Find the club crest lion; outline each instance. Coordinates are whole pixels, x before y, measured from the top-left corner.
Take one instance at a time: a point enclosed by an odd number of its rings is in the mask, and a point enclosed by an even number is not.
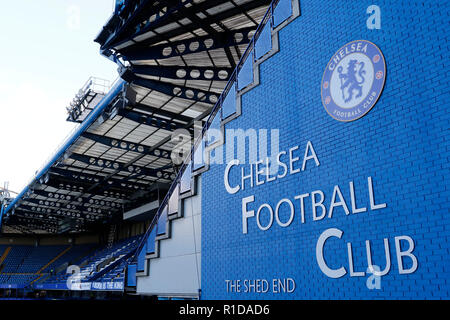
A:
[[[353,93],[356,89],[357,93],[356,98],[361,97],[363,93],[362,86],[365,80],[363,75],[367,72],[364,69],[364,62],[359,62],[356,60],[350,60],[349,64],[348,62],[347,72],[343,74],[343,67],[339,66],[337,70],[342,84],[340,88],[342,92],[342,96],[345,102],[352,101]],[[360,65],[359,70],[356,70],[358,64]],[[361,80],[359,81],[357,78],[357,73]],[[345,93],[345,89],[347,89],[347,97]]]
[[[328,63],[323,76],[321,86],[322,101],[326,110],[331,116],[337,120],[346,122],[355,120],[360,118],[372,109],[381,94],[385,81],[386,68],[384,58],[381,51],[377,46],[370,42],[365,40],[359,40],[348,43],[338,50]]]

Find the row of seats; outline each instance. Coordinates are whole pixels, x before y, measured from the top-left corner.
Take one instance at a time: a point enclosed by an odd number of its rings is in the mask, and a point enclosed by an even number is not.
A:
[[[30,255],[34,248],[33,246],[11,246],[11,250],[6,258],[2,264],[2,268],[1,273],[18,273],[20,268],[24,261],[26,257]],[[2,254],[4,253],[8,246],[2,245],[0,248]]]
[[[22,274],[0,274],[0,283],[3,284],[7,284],[22,285],[27,284],[31,282],[39,277],[39,275],[35,274],[30,274],[26,275]]]
[[[140,237],[133,237],[114,244],[111,248],[101,248],[97,250],[86,259],[80,269],[80,273],[76,276],[71,278],[74,282],[87,282],[98,274],[136,248],[139,242]],[[96,281],[101,282],[123,282],[124,278],[124,269],[126,265],[126,259],[122,259],[118,265],[113,268]],[[60,272],[50,276],[40,283],[44,284],[61,285],[65,285],[68,279],[71,274],[67,273],[65,269]],[[102,265],[105,261],[109,262],[106,264]]]
[[[124,269],[126,265],[126,261],[125,256],[137,247],[141,237],[137,236],[114,243],[110,248],[93,245],[51,246],[44,246],[0,245],[0,256],[5,255],[5,259],[0,266],[0,285],[9,285],[26,286],[32,283],[39,284],[66,284],[68,278],[71,274],[67,273],[67,266],[72,265],[80,266],[80,272],[77,278],[82,282],[86,282],[108,268],[112,269],[94,281],[101,282],[123,282],[124,278]],[[7,247],[11,248],[8,253]],[[111,268],[114,263],[118,264]]]

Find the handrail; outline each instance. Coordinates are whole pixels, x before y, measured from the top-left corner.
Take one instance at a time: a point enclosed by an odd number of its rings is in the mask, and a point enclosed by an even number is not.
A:
[[[135,248],[122,257],[119,258],[113,261],[109,266],[105,267],[92,276],[88,279],[88,282],[94,281],[106,274],[110,272],[112,270],[118,265],[124,261],[128,259],[132,256],[133,256]]]
[[[268,21],[273,18],[273,13],[280,0],[273,0],[256,30],[249,45],[245,51],[227,83],[222,93],[213,108],[205,124],[202,129],[201,135],[198,136],[191,149],[188,155],[185,159],[180,167],[177,175],[170,187],[159,208],[137,248],[131,261],[136,262],[139,255],[147,240],[149,235],[157,223],[169,200],[185,172],[186,168],[190,163],[197,148],[203,139],[206,132],[210,127],[215,117],[221,108],[225,99],[232,87],[238,80],[238,75],[250,53],[254,48],[255,44]],[[254,59],[254,52],[251,58]]]

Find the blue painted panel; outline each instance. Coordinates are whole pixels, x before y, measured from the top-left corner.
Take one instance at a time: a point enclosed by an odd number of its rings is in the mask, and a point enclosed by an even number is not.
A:
[[[166,207],[161,214],[158,220],[157,227],[157,235],[161,235],[166,233],[166,231],[167,225],[166,227],[167,219],[167,207]]]
[[[157,229],[157,226],[155,226],[150,233],[147,239],[146,249],[146,253],[148,254],[152,254],[155,253],[156,247],[155,241]]]
[[[239,70],[238,79],[238,89],[241,90],[253,82],[253,49],[249,54],[240,71]]]
[[[136,275],[137,265],[135,264],[129,264],[127,268],[127,284],[125,284],[129,287],[135,287],[136,285]]]
[[[138,256],[137,269],[138,272],[143,272],[145,269],[146,258],[145,260],[146,253],[146,250],[147,244],[145,243],[142,248]]]
[[[233,114],[236,112],[236,85],[233,85],[231,89],[229,91],[223,102],[222,107],[222,115],[224,119]]]
[[[276,27],[282,23],[292,15],[292,0],[280,0],[278,4],[274,10],[274,27]]]
[[[197,148],[194,153],[193,162],[193,169],[194,171],[204,167],[205,165],[204,151],[205,143],[204,139],[202,139],[202,140],[197,147]]]
[[[179,212],[179,184],[174,190],[171,196],[170,197],[168,205],[169,207],[168,215],[171,215]]]
[[[180,180],[180,194],[185,193],[191,190],[192,172],[191,167],[192,169],[192,163],[190,163],[186,168]]]
[[[218,140],[220,136],[220,131],[222,116],[222,110],[219,110],[212,121],[210,126],[206,134],[206,145],[208,146],[218,141]]]
[[[272,45],[271,28],[270,23],[268,22],[263,29],[260,34],[255,46],[255,53],[256,59],[260,58],[267,53],[272,49]]]

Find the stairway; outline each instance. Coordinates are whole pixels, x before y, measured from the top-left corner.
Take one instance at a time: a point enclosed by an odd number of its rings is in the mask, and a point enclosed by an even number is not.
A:
[[[158,219],[154,221],[153,228],[151,225],[151,230],[146,239],[143,249],[138,254],[138,262],[136,268],[136,276],[149,276],[149,260],[155,258],[159,258],[159,245],[160,241],[171,238],[171,221],[182,217],[181,211],[179,207],[179,192],[177,187],[171,195],[166,205],[162,207],[161,213]],[[191,195],[195,194],[194,190],[192,190]]]
[[[274,0],[257,30],[255,35],[215,107],[207,124],[207,129],[224,130],[225,125],[242,114],[242,107],[241,102],[242,96],[260,84],[260,65],[271,58],[280,51],[279,40],[279,32],[300,15],[299,0]],[[209,158],[212,151],[224,143],[223,139],[215,136],[216,140],[212,140],[210,135],[204,129],[202,139],[197,142],[193,151],[191,162],[182,166],[180,173],[176,178],[137,250],[134,258],[126,269],[125,287],[130,291],[136,290],[137,278],[151,276],[150,269],[151,260],[160,258],[160,246],[161,242],[172,237],[172,220],[183,218],[183,202],[196,194],[196,188],[195,177],[209,169]]]

